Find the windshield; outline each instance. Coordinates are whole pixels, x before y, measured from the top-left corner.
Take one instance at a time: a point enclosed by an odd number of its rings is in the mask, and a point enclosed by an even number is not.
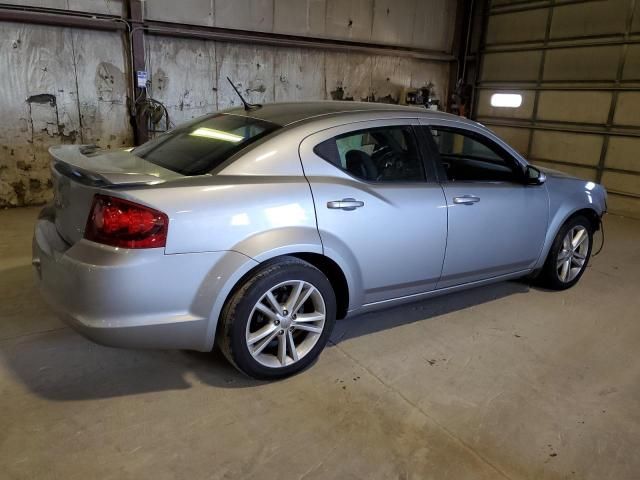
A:
[[[159,136],[134,149],[131,153],[150,162],[172,171],[188,176],[209,173],[237,152],[281,127],[272,123],[248,117],[222,114],[216,114],[208,117],[198,119]]]

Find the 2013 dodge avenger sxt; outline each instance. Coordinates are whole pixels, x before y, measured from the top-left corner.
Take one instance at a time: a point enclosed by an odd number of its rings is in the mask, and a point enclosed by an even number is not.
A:
[[[589,260],[595,231],[606,208],[606,192],[600,185],[529,165],[523,157],[482,125],[462,118],[418,108],[351,102],[315,102],[265,105],[261,108],[234,109],[199,118],[129,151],[102,152],[91,146],[63,146],[51,148],[55,199],[40,215],[34,234],[33,259],[44,296],[76,329],[97,342],[117,346],[211,350],[216,342],[235,366],[250,376],[275,379],[300,371],[317,357],[326,344],[336,318],[505,279],[535,275],[550,289],[568,289],[580,279]]]

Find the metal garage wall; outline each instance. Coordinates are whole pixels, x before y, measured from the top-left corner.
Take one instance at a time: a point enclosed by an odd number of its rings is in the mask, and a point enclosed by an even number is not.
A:
[[[545,1],[493,0],[488,11],[481,69],[474,113],[479,121],[491,127],[533,162],[603,183],[609,189],[609,211],[640,218],[640,0],[549,0]],[[520,93],[523,97],[522,105],[516,109],[491,107],[490,96],[496,92]]]
[[[145,59],[150,78],[149,94],[166,105],[173,124],[239,103],[224,77],[229,76],[247,92],[250,101],[259,102],[311,99],[402,100],[406,90],[433,82],[440,100],[446,101],[450,63],[429,61],[408,56],[375,54],[342,48],[339,52],[326,48],[298,48],[186,38],[165,35],[162,30],[166,23],[204,26],[293,35],[322,39],[339,39],[408,49],[418,47],[451,56],[457,2],[448,0],[146,0],[145,18],[156,22],[156,33],[145,35]],[[62,143],[95,143],[107,149],[132,144],[133,137],[127,103],[131,96],[129,58],[125,33],[0,21],[0,110],[4,114],[0,120],[0,206],[38,204],[50,199],[48,146]],[[13,0],[12,4],[27,8],[46,8],[55,13],[84,12],[110,16],[110,21],[124,19],[126,0]]]

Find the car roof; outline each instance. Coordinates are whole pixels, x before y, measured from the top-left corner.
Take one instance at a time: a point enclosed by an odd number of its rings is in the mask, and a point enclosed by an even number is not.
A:
[[[485,126],[477,122],[467,118],[440,111],[427,109],[422,106],[411,106],[370,102],[342,101],[301,101],[264,104],[259,108],[246,111],[242,107],[238,107],[219,112],[219,114],[229,114],[248,117],[278,125],[284,130],[294,129],[299,126],[303,128],[320,122],[323,128],[340,125],[344,119],[348,123],[359,121],[375,119],[389,119],[410,117],[423,119],[428,122],[443,121],[452,126],[459,126],[463,125],[477,132],[492,136],[494,141],[498,140],[505,149],[522,163],[526,164],[524,157]]]
[[[355,113],[378,112],[406,114],[424,114],[450,116],[449,114],[427,110],[423,107],[367,102],[343,101],[314,101],[310,102],[288,102],[265,104],[257,109],[246,111],[241,107],[230,109],[222,113],[246,116],[285,126],[295,123],[314,119],[318,117],[337,116]]]

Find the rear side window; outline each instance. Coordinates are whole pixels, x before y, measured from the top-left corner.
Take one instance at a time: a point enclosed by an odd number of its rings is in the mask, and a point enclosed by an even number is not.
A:
[[[314,151],[317,155],[354,176],[363,180],[374,182],[419,181],[425,180],[424,168],[415,134],[411,126],[389,126],[355,131],[340,135],[327,140],[315,146]]]
[[[280,128],[280,126],[269,122],[243,116],[217,114],[194,121],[179,127],[155,138],[133,150],[133,154],[159,166],[184,175],[199,175],[211,172],[234,154],[268,134]]]

